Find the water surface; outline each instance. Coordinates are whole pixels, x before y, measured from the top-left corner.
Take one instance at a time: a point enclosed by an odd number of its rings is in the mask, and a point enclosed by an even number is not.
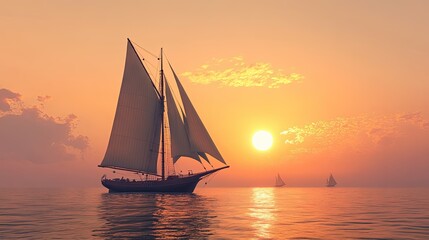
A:
[[[255,239],[378,239],[429,239],[429,189],[419,188],[402,189],[360,188],[198,188],[194,194],[155,194],[123,193],[110,194],[101,189],[0,189],[0,239],[50,239],[54,238],[73,239]]]

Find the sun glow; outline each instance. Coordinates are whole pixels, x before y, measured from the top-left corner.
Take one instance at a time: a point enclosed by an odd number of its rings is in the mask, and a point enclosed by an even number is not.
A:
[[[273,139],[272,134],[266,131],[262,130],[261,131],[257,131],[253,136],[252,141],[253,145],[257,150],[264,151],[269,149],[270,148],[271,148],[273,141]]]

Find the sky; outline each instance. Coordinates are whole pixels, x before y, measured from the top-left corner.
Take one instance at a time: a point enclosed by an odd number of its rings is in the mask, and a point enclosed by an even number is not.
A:
[[[205,125],[230,168],[219,173],[210,181],[209,186],[272,186],[278,172],[288,185],[297,187],[322,186],[331,172],[341,187],[414,187],[429,186],[429,61],[428,1],[196,1],[9,1],[0,0],[0,187],[101,187],[100,178],[105,173],[113,174],[110,170],[98,168],[106,149],[115,112],[124,66],[127,38],[155,55],[163,48]],[[269,131],[274,137],[273,148],[260,152],[252,146],[252,135],[259,130]],[[176,171],[194,168],[197,172],[203,169],[191,159],[180,159]],[[148,53],[138,47],[143,55]]]

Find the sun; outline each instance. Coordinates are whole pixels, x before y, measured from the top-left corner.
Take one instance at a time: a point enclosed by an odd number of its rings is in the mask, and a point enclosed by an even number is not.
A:
[[[253,145],[257,150],[264,151],[268,150],[272,146],[273,142],[273,138],[271,134],[267,131],[261,130],[259,131],[257,131],[253,136],[252,141]]]

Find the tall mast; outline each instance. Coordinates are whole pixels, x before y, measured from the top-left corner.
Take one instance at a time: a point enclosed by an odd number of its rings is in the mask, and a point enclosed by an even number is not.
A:
[[[164,82],[163,63],[163,50],[161,47],[160,67],[160,87],[162,106],[161,125],[161,147],[162,161],[161,166],[162,164],[162,180],[165,180],[165,135],[164,130],[165,126],[164,119],[165,103],[164,98],[165,100],[164,87]]]

